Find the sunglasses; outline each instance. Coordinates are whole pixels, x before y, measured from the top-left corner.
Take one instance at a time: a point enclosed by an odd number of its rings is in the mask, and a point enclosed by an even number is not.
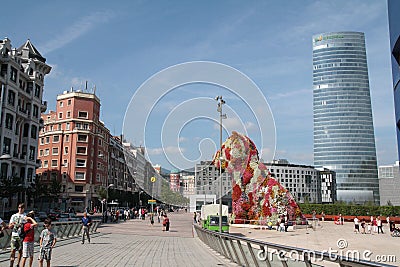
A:
[[[23,209],[25,208],[23,207],[17,207]]]

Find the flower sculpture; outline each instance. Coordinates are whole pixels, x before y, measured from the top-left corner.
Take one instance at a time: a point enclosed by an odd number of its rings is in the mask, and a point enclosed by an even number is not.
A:
[[[233,180],[232,187],[232,206],[235,223],[241,223],[254,220],[260,220],[276,222],[280,216],[288,216],[289,221],[303,218],[299,207],[288,190],[283,187],[278,181],[271,177],[265,165],[259,161],[258,151],[253,142],[246,136],[233,132],[231,136],[223,143],[221,148],[214,157],[213,164],[219,168],[222,161],[221,168],[229,173]]]

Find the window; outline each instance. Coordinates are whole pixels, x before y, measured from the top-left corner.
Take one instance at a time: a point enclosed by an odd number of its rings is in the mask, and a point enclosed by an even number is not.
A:
[[[53,138],[53,143],[59,142],[59,135],[54,135]]]
[[[75,172],[75,180],[85,180],[85,172]]]
[[[65,141],[68,142],[69,142],[69,135],[66,135],[65,137]]]
[[[54,160],[54,158],[51,162],[51,166],[53,167],[57,167],[58,165],[58,160]]]
[[[62,125],[60,124],[58,124],[58,129],[59,131],[62,130]]]
[[[6,137],[4,137],[3,144],[3,154],[10,154],[11,141],[12,140]]]
[[[39,116],[39,110],[37,105],[33,105],[33,116],[36,118],[40,117]]]
[[[37,137],[37,133],[38,129],[37,131],[37,126],[33,125],[32,125],[31,130],[31,138],[36,139]]]
[[[75,127],[77,129],[81,129],[81,123],[80,122],[76,122]]]
[[[66,124],[66,130],[70,130],[70,123],[68,121]]]
[[[26,123],[24,124],[23,137],[28,137],[29,127],[29,123]]]
[[[68,160],[66,159],[64,159],[63,164],[64,167],[68,167]]]
[[[38,97],[39,99],[40,95],[41,87],[40,86],[36,84],[35,87],[35,92],[34,93],[35,97]]]
[[[63,107],[63,102],[61,100],[59,103],[60,108],[61,107]]]
[[[44,152],[44,155],[47,156],[49,155],[49,148],[46,148]]]
[[[44,160],[43,163],[43,168],[48,168],[48,160]],[[47,172],[46,174],[46,180],[47,178]]]
[[[64,154],[68,154],[69,148],[70,147],[64,147]]]
[[[16,82],[17,78],[17,70],[15,68],[11,67],[10,79],[14,82]]]
[[[36,147],[32,146],[30,146],[29,155],[29,160],[35,160],[36,156],[35,158]]]
[[[85,130],[89,130],[89,125],[86,123],[83,124],[83,129]]]
[[[59,119],[62,119],[63,115],[61,111],[59,114]]]
[[[100,174],[97,174],[96,177],[96,181],[99,182],[101,181],[101,177]]]
[[[77,147],[77,154],[86,154],[87,152],[87,148],[85,147]]]
[[[71,113],[72,112],[68,111],[66,117],[69,118],[71,117]]]
[[[79,111],[78,114],[78,118],[87,118],[88,117],[88,113],[85,111]]]
[[[83,134],[78,134],[78,141],[83,142],[87,142],[87,135]]]
[[[13,116],[11,115],[12,114],[6,113],[6,117],[5,126],[6,128],[12,130],[13,122]]]
[[[58,155],[58,147],[53,147],[52,150],[52,155]]]
[[[76,167],[86,167],[86,160],[82,159],[77,159],[76,162]]]
[[[71,105],[71,99],[68,99],[67,104],[68,106]]]
[[[8,104],[12,105],[13,107],[15,104],[15,92],[11,90],[9,90],[8,93],[8,99],[7,97]]]
[[[49,144],[50,140],[50,137],[48,135],[46,138],[46,144]]]
[[[43,156],[43,150],[40,150],[39,153],[40,156]]]

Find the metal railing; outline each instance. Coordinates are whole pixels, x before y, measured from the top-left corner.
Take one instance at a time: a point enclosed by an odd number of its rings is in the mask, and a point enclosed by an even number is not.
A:
[[[220,254],[241,266],[264,266],[273,267],[277,266],[290,267],[297,267],[304,266],[308,267],[321,266],[359,267],[363,266],[384,267],[394,266],[350,257],[346,254],[342,255],[299,248],[271,243],[239,236],[211,231],[204,229],[197,225],[194,225],[195,231],[202,242]]]
[[[82,235],[82,225],[81,221],[69,221],[67,222],[52,222],[52,227],[57,235],[58,240],[62,239],[66,239]],[[11,229],[6,229],[4,232],[4,237],[0,238],[0,253],[5,253],[7,248],[9,248],[10,244],[11,236]],[[39,242],[41,232],[44,228],[43,223],[39,223],[38,227],[34,228],[35,234],[35,242]],[[90,233],[94,233],[97,232],[97,229],[101,222],[100,220],[92,220],[92,225],[89,229]]]

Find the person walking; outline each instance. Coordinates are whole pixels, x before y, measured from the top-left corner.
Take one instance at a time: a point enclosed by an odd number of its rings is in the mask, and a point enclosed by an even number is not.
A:
[[[26,262],[27,258],[29,258],[29,267],[32,267],[33,262],[34,248],[34,228],[38,226],[38,224],[34,219],[34,211],[30,211],[25,218],[27,222],[21,227],[24,227],[24,231],[26,235],[23,240],[23,244],[22,259],[21,263],[22,267],[24,267]]]
[[[193,223],[196,224],[197,222],[197,214],[198,213],[194,212],[193,219],[194,220]]]
[[[378,216],[377,221],[377,230],[378,234],[379,234],[380,230],[383,235],[384,233],[382,227],[382,221],[380,216]]]
[[[164,214],[163,225],[163,231],[169,231],[170,225],[170,221],[166,214]]]
[[[359,226],[359,220],[357,216],[354,218],[354,232],[356,233],[360,233]]]
[[[85,240],[85,236],[86,234],[89,244],[90,242],[90,236],[89,231],[91,224],[91,218],[87,216],[87,212],[84,212],[83,215],[81,222],[82,222],[82,244],[84,244]]]
[[[56,243],[56,233],[52,228],[51,221],[48,217],[44,222],[44,228],[42,231],[40,235],[40,240],[39,263],[39,267],[43,267],[43,261],[46,260],[47,266],[48,267],[50,267],[50,263],[52,254],[52,250],[54,247]]]
[[[22,256],[22,241],[19,236],[18,231],[21,226],[25,221],[26,213],[25,215],[24,210],[25,208],[24,203],[20,203],[18,206],[18,212],[12,215],[10,219],[8,228],[12,229],[11,238],[11,243],[10,241],[11,248],[10,263],[10,267],[13,267],[15,259],[15,254],[18,249],[18,253],[19,251],[17,265],[18,267],[20,263]]]

